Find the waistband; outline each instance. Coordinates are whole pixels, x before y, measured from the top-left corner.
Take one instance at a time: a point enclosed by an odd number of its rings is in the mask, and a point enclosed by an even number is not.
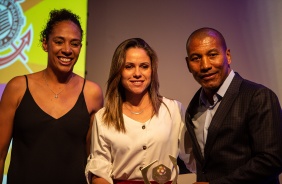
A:
[[[144,184],[144,181],[140,181],[128,180],[114,180],[114,184]],[[155,181],[150,181],[151,184],[160,184]],[[171,184],[172,182],[173,181],[169,181],[164,184]]]

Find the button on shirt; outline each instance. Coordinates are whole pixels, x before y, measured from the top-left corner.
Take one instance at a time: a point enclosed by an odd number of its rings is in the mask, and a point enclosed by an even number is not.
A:
[[[96,113],[95,116],[92,129],[94,133],[92,135],[92,151],[86,167],[87,180],[90,172],[105,179],[111,184],[113,183],[113,179],[120,180],[143,180],[143,176],[139,168],[145,167],[156,160],[159,160],[153,164],[147,174],[149,181],[153,180],[153,175],[152,170],[161,163],[172,170],[172,178],[174,178],[176,174],[169,156],[170,155],[177,158],[178,154],[181,158],[185,158],[187,163],[190,159],[190,153],[184,153],[185,150],[179,148],[184,148],[184,141],[179,141],[185,136],[184,111],[181,104],[174,100],[170,100],[163,97],[163,102],[160,107],[158,116],[154,115],[151,119],[144,123],[141,123],[130,118],[124,114],[123,116],[126,129],[126,133],[117,132],[113,127],[107,127],[102,118],[105,108],[103,108]]]
[[[234,71],[232,70],[226,79],[217,92],[213,97],[213,101],[214,101],[213,105],[210,104],[205,95],[203,89],[201,92],[199,101],[199,105],[197,109],[197,112],[192,119],[192,121],[195,127],[195,132],[203,157],[204,155],[204,148],[205,146],[208,133],[208,129],[215,113],[220,104],[221,100],[226,92],[232,80],[235,75]]]

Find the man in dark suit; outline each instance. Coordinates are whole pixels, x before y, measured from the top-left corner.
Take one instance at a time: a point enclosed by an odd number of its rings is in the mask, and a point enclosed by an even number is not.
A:
[[[282,170],[282,111],[277,97],[274,92],[264,86],[244,79],[230,68],[231,60],[230,50],[226,46],[225,40],[221,33],[214,29],[210,28],[202,28],[193,32],[188,39],[186,47],[188,56],[186,59],[188,68],[194,78],[201,86],[191,101],[186,112],[186,125],[188,130],[189,136],[193,143],[193,151],[197,167],[197,183],[236,184],[241,184],[245,183],[252,184],[275,184],[279,183],[278,177]]]

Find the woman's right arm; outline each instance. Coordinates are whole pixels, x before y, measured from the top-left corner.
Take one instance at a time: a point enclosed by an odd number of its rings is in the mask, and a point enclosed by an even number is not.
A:
[[[111,176],[112,169],[111,156],[110,146],[108,142],[105,138],[104,134],[107,128],[105,127],[102,128],[103,124],[102,122],[101,124],[103,111],[100,111],[95,114],[93,123],[92,127],[91,140],[90,155],[89,155],[85,171],[86,176],[88,184],[109,184],[113,183]]]
[[[110,184],[108,181],[103,178],[93,175],[91,180],[91,184]]]
[[[23,76],[19,77],[16,77],[9,81],[5,88],[1,98],[0,105],[0,182],[2,183],[3,178],[4,168],[5,161],[10,143],[12,135],[13,127],[13,123],[15,112],[24,93],[26,84]]]

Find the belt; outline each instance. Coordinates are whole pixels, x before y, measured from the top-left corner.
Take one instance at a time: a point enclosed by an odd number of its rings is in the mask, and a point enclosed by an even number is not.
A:
[[[114,184],[144,184],[144,181],[140,181],[128,180],[114,180]],[[160,184],[155,181],[150,181],[151,184]],[[173,181],[169,181],[164,184],[171,184],[172,182]]]

